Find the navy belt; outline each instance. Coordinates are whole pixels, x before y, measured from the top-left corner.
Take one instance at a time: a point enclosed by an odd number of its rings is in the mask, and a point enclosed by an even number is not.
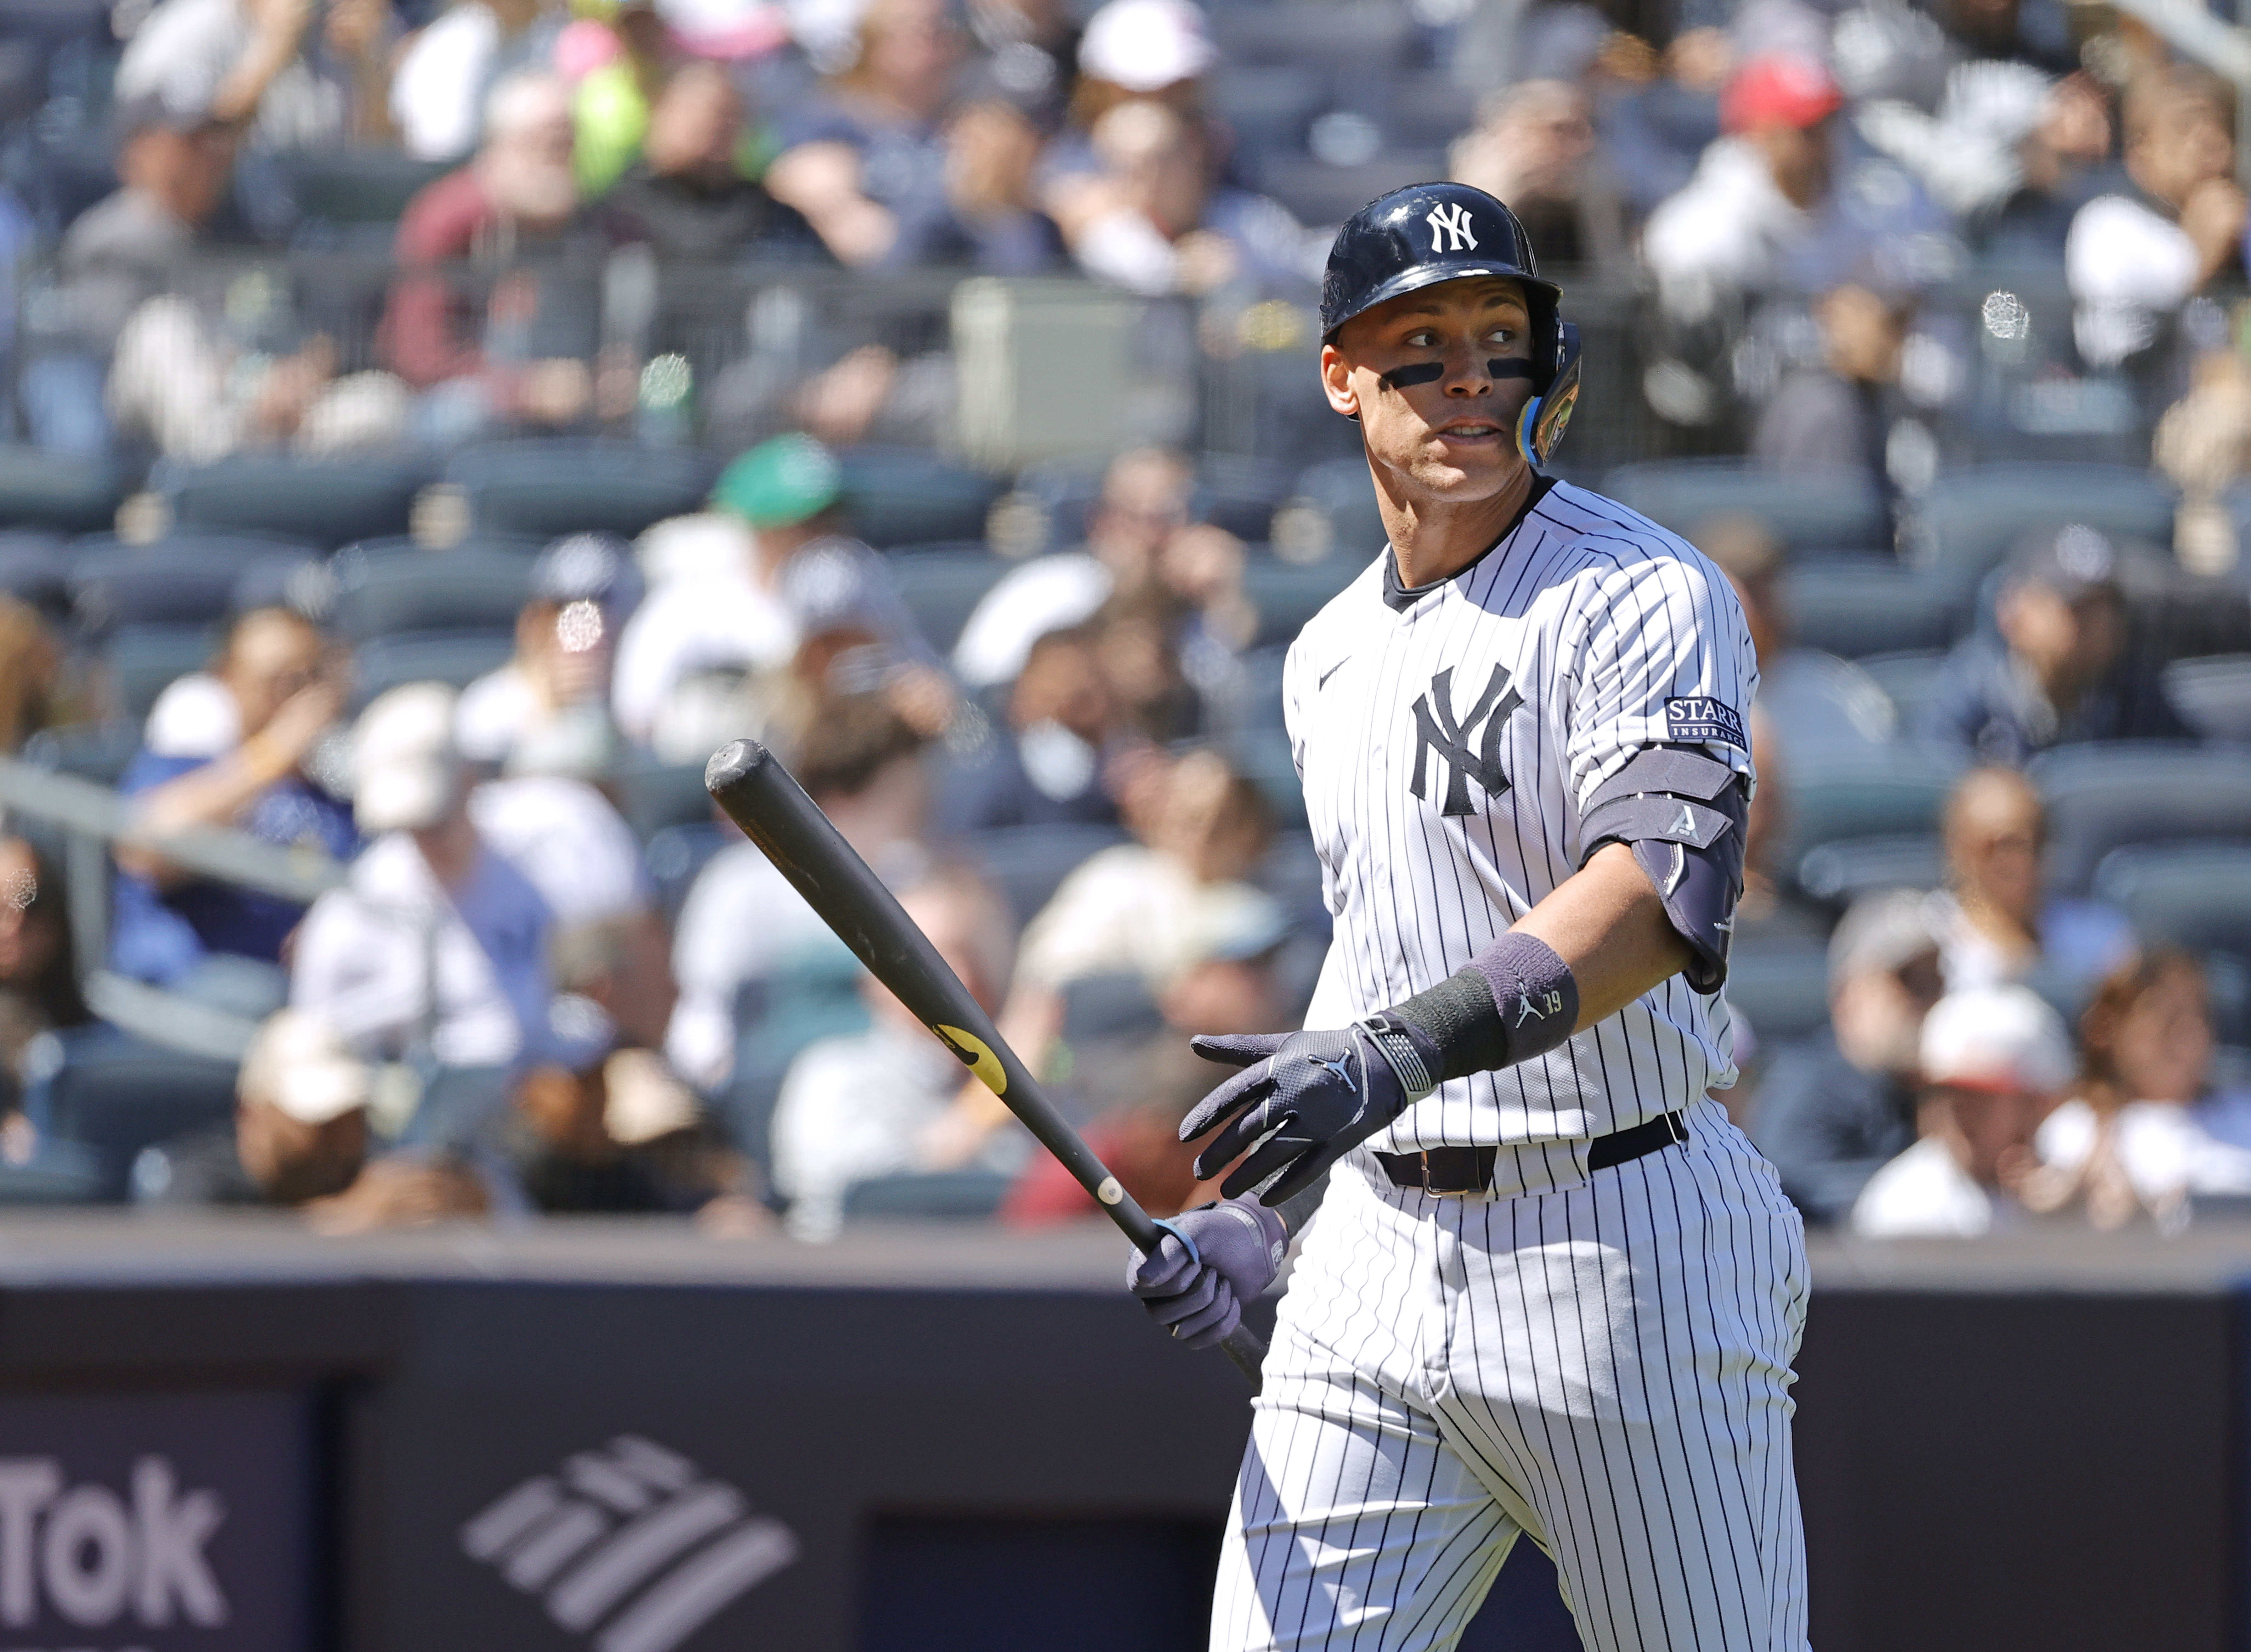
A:
[[[1438,1195],[1459,1195],[1482,1192],[1491,1186],[1500,1148],[1451,1146],[1410,1153],[1375,1153],[1389,1179],[1397,1187]],[[1683,1113],[1672,1111],[1638,1124],[1592,1140],[1588,1149],[1589,1171],[1599,1171],[1624,1164],[1690,1139]]]

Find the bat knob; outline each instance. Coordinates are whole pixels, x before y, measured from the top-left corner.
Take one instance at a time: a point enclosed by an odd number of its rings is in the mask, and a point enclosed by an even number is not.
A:
[[[770,750],[758,740],[745,738],[734,741],[715,752],[708,763],[703,781],[708,792],[715,796],[772,761]]]

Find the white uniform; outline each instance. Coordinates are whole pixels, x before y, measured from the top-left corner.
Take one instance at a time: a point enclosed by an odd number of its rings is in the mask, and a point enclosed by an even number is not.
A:
[[[1536,1061],[1447,1082],[1338,1165],[1285,1298],[1241,1477],[1215,1607],[1214,1652],[1315,1648],[1398,1652],[1453,1647],[1520,1532],[1553,1556],[1584,1643],[1595,1651],[1801,1652],[1805,1642],[1803,1538],[1790,1459],[1789,1393],[1806,1292],[1802,1225],[1770,1168],[1704,1092],[1735,1082],[1728,1009],[1678,977]],[[1600,783],[1648,745],[1690,745],[1750,774],[1742,719],[1757,684],[1753,646],[1726,579],[1686,543],[1610,500],[1558,483],[1472,569],[1421,594],[1387,591],[1388,552],[1306,626],[1286,662],[1285,707],[1336,932],[1306,1025],[1332,1028],[1437,985],[1578,868],[1580,808]],[[1444,1145],[1500,1148],[1491,1192],[1444,1198],[1396,1188],[1372,1155]],[[1685,1109],[1690,1141],[1589,1174],[1588,1140]]]

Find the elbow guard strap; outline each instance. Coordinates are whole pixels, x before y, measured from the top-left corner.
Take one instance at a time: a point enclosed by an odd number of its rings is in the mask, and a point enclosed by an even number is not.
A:
[[[1684,748],[1657,747],[1641,751],[1594,792],[1583,812],[1581,866],[1608,841],[1625,842],[1655,888],[1673,926],[1687,944],[1693,956],[1683,974],[1695,992],[1714,993],[1725,981],[1736,904],[1742,892],[1744,843],[1749,802],[1744,778],[1727,764]]]

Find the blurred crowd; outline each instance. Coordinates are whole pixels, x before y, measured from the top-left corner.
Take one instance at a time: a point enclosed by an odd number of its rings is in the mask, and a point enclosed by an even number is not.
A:
[[[1080,1219],[1093,1206],[704,802],[695,775],[715,746],[754,734],[778,750],[1152,1211],[1203,1198],[1173,1131],[1209,1082],[1184,1035],[1294,1025],[1329,931],[1278,711],[1280,648],[1378,545],[1356,441],[1313,396],[1312,315],[1330,226],[1384,188],[1444,174],[1509,201],[1588,328],[1590,390],[1562,465],[1691,538],[1734,582],[1761,656],[1757,797],[1731,998],[1742,1081],[1723,1095],[1811,1218],[1875,1234],[1979,1232],[2036,1217],[2176,1225],[2196,1206],[2251,1193],[2251,377],[2237,87],[2125,15],[2040,0],[1419,0],[1409,6],[1189,0],[56,0],[0,26],[0,749],[114,789],[122,825],[102,877],[52,813],[11,812],[0,864],[0,1194],[287,1206],[335,1230],[486,1213],[691,1212],[716,1231],[822,1237],[880,1215]],[[976,276],[1060,302],[1053,404],[967,363],[994,317],[950,285]],[[1065,399],[1119,404],[1112,434],[1077,457],[997,462],[964,433],[1008,402],[1019,442]],[[335,882],[309,905],[287,878],[226,877],[193,844],[231,833]],[[398,475],[397,521],[331,530],[320,508]],[[951,319],[918,328],[869,321],[927,271]],[[135,1113],[155,1046],[188,1105]],[[86,466],[114,495],[53,502]]]
[[[9,421],[35,447],[204,461],[246,448],[330,454],[519,432],[632,429],[651,399],[733,435],[793,423],[831,439],[945,440],[957,389],[946,346],[842,325],[774,360],[777,313],[739,310],[687,391],[649,317],[666,303],[654,266],[811,280],[849,272],[1067,276],[1194,306],[1208,356],[1299,355],[1329,227],[1381,188],[1443,172],[1509,200],[1548,263],[1629,302],[1615,393],[1642,403],[1663,452],[1749,451],[1782,468],[1854,473],[1895,507],[1913,501],[1965,440],[1984,454],[2034,452],[2059,437],[2159,466],[2206,508],[2238,477],[2250,417],[2230,312],[2245,274],[2235,87],[2128,17],[2041,0],[1749,0],[1721,9],[1638,0],[1443,0],[1399,9],[1293,0],[173,0],[105,7],[1,22],[0,105],[18,109],[0,192],[0,259],[12,266]],[[1256,438],[1277,454],[1301,451],[1306,425],[1281,412]],[[371,290],[333,280],[343,252],[390,266]],[[275,255],[248,289],[226,252]]]
[[[766,740],[1070,1105],[1126,1183],[1160,1211],[1188,1202],[1195,1182],[1174,1130],[1202,1089],[1186,1034],[1274,1026],[1299,1010],[1326,934],[1294,843],[1277,856],[1278,803],[1222,752],[1251,624],[1234,536],[1193,516],[1194,470],[1177,453],[1129,452],[1098,477],[1084,543],[1025,563],[974,607],[949,659],[920,632],[883,556],[852,536],[841,466],[801,434],[761,444],[721,472],[704,511],[658,522],[639,541],[574,533],[530,558],[509,657],[464,687],[414,680],[370,695],[342,632],[353,577],[304,562],[240,576],[209,660],[156,695],[115,784],[128,821],[115,849],[102,972],[162,993],[164,1014],[252,1028],[229,1115],[135,1150],[130,1195],[148,1201],[292,1205],[333,1229],[480,1213],[694,1212],[721,1231],[791,1230],[827,1238],[858,1207],[1055,1221],[1094,1209],[956,1061],[871,981],[764,855],[700,799],[700,757],[743,734]],[[0,957],[11,1101],[0,1154],[33,1170],[70,1158],[73,1075],[103,1062],[64,915],[61,860],[31,814],[5,844],[10,950]],[[339,885],[307,905],[168,859],[167,843],[216,828],[343,868]],[[8,599],[0,614],[23,626],[4,674],[17,698],[13,747],[70,712],[66,651],[34,609]],[[638,832],[620,807],[653,751],[678,753],[698,801],[668,831]],[[475,553],[402,550],[409,572]]]

